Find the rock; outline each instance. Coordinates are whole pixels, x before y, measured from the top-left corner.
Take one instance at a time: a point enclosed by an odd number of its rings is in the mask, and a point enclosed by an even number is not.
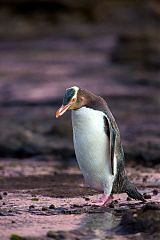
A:
[[[49,209],[55,209],[56,208],[54,204],[51,204],[49,207]]]
[[[42,206],[42,211],[47,211],[48,209],[48,207],[44,206]]]
[[[72,133],[71,128],[66,125],[66,121],[61,121],[61,127],[60,124],[55,124],[56,131],[50,130],[47,129],[45,133],[45,125],[47,125],[46,128],[51,128],[52,124],[51,120],[48,115],[48,119],[43,119],[44,123],[44,126],[42,126],[42,120],[34,119],[36,116],[32,116],[29,120],[26,111],[23,116],[23,123],[28,125],[27,129],[24,125],[19,125],[18,120],[14,122],[10,122],[8,119],[0,124],[0,157],[12,157],[23,158],[35,156],[45,155],[49,154],[63,157],[64,158],[69,158],[74,156],[73,146],[71,141],[68,136],[67,131],[71,133]],[[33,122],[36,121],[37,130],[33,126]],[[39,109],[39,115],[44,114]],[[61,131],[63,131],[63,135],[62,136]],[[63,129],[68,129],[66,130],[64,132]],[[60,132],[60,127],[62,128]]]
[[[123,34],[119,36],[118,41],[117,47],[113,50],[112,56],[112,60],[114,63],[136,65],[140,65],[151,70],[157,71],[160,66],[160,62],[159,58],[160,54],[160,51],[156,51],[156,48],[155,41],[153,45],[152,42],[152,35],[146,34],[142,32],[138,34],[133,33],[131,34]],[[158,42],[159,37],[157,34],[157,44]]]
[[[158,189],[155,189],[152,191],[154,196],[157,195],[158,195]]]
[[[88,197],[84,197],[85,201],[89,201],[91,199]]]
[[[145,199],[151,199],[151,195],[147,193],[144,193],[143,196]]]
[[[117,200],[113,200],[109,205],[110,208],[115,208],[115,205],[119,204],[118,203],[118,201]]]
[[[126,201],[132,201],[132,198],[128,197],[127,197]]]
[[[47,232],[47,237],[57,240],[67,239],[65,237],[65,233],[64,233],[60,231],[56,232],[57,231],[53,231],[51,230]]]
[[[147,182],[148,176],[147,174],[146,176],[144,176],[142,180],[143,182]]]
[[[123,215],[121,222],[116,231],[122,234],[135,234],[141,232],[151,233],[158,232],[160,233],[160,211],[159,206],[151,205],[147,203],[143,209],[142,210],[138,210],[135,212],[130,212],[130,211]]]
[[[160,210],[160,203],[150,202],[148,203],[146,203],[143,208],[142,210],[144,211],[151,210]]]
[[[35,206],[34,205],[30,205],[29,208],[29,210],[31,210],[35,208]]]

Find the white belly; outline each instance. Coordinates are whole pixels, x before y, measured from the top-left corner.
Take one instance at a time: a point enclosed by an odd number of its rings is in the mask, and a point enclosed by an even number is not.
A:
[[[103,112],[84,107],[83,107],[78,110],[72,112],[73,137],[75,151],[77,160],[84,177],[87,184],[96,189],[101,190],[109,191],[110,193],[112,187],[113,177],[111,174],[111,170],[109,156],[109,141],[107,136],[104,130],[104,116]]]

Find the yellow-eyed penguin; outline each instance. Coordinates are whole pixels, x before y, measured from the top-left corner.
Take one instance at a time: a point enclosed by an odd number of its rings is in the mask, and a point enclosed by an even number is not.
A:
[[[86,184],[93,188],[104,192],[103,196],[95,203],[98,205],[102,205],[111,201],[111,193],[117,193],[126,192],[130,197],[138,200],[145,201],[142,195],[138,191],[133,183],[131,183],[126,175],[124,167],[124,156],[120,138],[120,133],[115,120],[104,99],[96,95],[85,89],[74,86],[66,89],[63,100],[63,103],[56,113],[56,119],[68,110],[72,110],[72,116],[73,138],[76,157],[81,171],[82,171]]]

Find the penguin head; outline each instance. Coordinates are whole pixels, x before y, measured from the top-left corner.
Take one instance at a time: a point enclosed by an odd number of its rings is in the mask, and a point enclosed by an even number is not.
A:
[[[68,88],[66,89],[64,94],[62,106],[57,110],[56,114],[56,118],[60,117],[62,115],[68,110],[75,110],[81,107],[81,104],[82,106],[80,99],[79,101],[78,95],[79,87],[75,86],[74,86],[70,88]]]

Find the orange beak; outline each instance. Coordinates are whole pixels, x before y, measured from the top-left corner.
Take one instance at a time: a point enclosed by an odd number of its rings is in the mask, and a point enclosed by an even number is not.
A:
[[[56,114],[56,118],[58,118],[66,112],[72,104],[68,104],[64,106],[63,105],[57,110]]]

